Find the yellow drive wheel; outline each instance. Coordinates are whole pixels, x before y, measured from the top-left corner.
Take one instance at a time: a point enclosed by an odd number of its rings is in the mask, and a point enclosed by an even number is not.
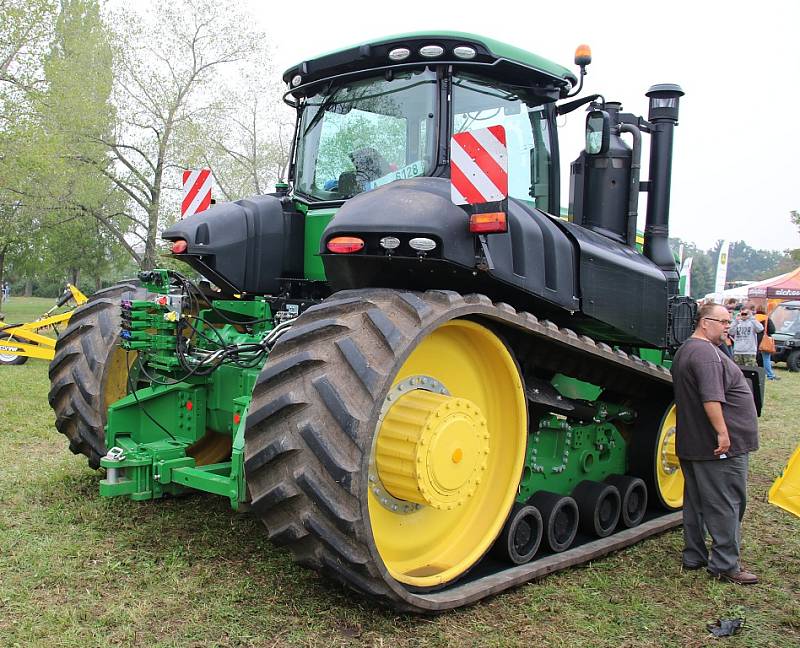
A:
[[[676,421],[676,407],[674,403],[668,410],[662,421],[659,432],[654,459],[655,465],[656,484],[658,489],[660,498],[668,508],[677,509],[683,507],[683,497],[684,479],[676,451],[675,439]]]
[[[368,510],[375,545],[390,575],[404,584],[422,588],[440,585],[463,575],[488,550],[500,532],[516,496],[525,453],[527,425],[526,397],[517,366],[507,347],[494,333],[476,322],[453,319],[433,331],[413,351],[397,372],[391,389],[384,402],[375,435],[370,464]]]

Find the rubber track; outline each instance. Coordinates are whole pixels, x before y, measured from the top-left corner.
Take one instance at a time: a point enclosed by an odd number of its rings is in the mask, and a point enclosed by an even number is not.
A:
[[[542,357],[546,350],[577,377],[605,377],[609,384],[629,385],[630,393],[671,391],[671,376],[667,370],[521,312],[483,296],[437,291],[418,293],[374,289],[342,292],[305,311],[291,331],[273,349],[255,388],[247,421],[245,471],[254,512],[262,519],[273,542],[290,547],[298,563],[316,569],[381,602],[401,610],[430,611],[459,607],[536,576],[536,560],[504,578],[505,571],[491,576],[489,585],[474,584],[461,594],[458,583],[433,595],[411,593],[387,574],[372,540],[368,515],[366,477],[369,452],[381,404],[395,374],[412,350],[433,330],[453,318],[477,318],[510,337],[520,339]],[[627,544],[659,530],[628,533]],[[616,534],[606,539],[608,547],[623,546]]]
[[[74,453],[86,455],[90,467],[98,469],[100,459],[106,452],[104,433],[106,414],[103,395],[107,364],[116,347],[120,331],[120,301],[124,293],[139,289],[138,282],[123,282],[97,292],[84,304],[75,309],[67,327],[59,335],[55,349],[55,355],[49,366],[50,390],[47,398],[56,415],[56,428],[69,439],[69,449]]]

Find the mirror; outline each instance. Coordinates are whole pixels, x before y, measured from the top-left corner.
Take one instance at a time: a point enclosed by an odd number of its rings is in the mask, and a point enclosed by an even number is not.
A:
[[[586,129],[586,153],[593,155],[605,153],[608,149],[610,136],[610,121],[607,113],[600,110],[593,110],[587,114]]]

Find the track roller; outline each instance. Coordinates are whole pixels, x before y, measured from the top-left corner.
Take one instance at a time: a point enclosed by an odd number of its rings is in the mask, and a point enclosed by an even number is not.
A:
[[[542,516],[537,508],[533,506],[516,503],[499,537],[495,543],[492,550],[493,555],[499,559],[509,561],[514,564],[523,564],[530,561],[536,553],[540,545],[543,534]]]
[[[611,484],[587,480],[578,483],[571,495],[577,503],[579,514],[579,528],[584,533],[602,538],[608,536],[616,528],[620,515],[621,501],[620,494],[616,487]]]
[[[543,531],[543,537],[546,544],[553,552],[563,552],[572,544],[578,529],[579,513],[577,504],[573,498],[546,491],[538,491],[529,499],[528,504],[537,507],[542,517]]]
[[[630,476],[612,475],[605,479],[605,482],[617,488],[621,497],[621,507],[620,522],[627,528],[635,527],[641,523],[647,509],[648,498],[646,485],[642,479]]]

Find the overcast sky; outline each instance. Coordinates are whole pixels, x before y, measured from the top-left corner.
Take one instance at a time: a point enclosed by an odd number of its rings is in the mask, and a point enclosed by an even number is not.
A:
[[[800,0],[764,0],[759,3],[709,1],[627,2],[544,1],[498,2],[411,0],[388,1],[308,0],[276,10],[274,4],[253,0],[248,5],[274,45],[274,60],[279,73],[303,59],[370,39],[408,31],[449,30],[466,31],[505,41],[571,67],[576,44],[589,43],[593,56],[582,94],[600,92],[609,100],[621,100],[625,111],[647,115],[647,100],[644,94],[652,83],[679,83],[684,91],[674,149],[671,208],[671,234],[709,248],[719,239],[744,240],[753,247],[781,250],[800,247],[800,235],[789,219],[789,210],[800,208]],[[561,156],[566,171],[582,145],[584,113],[578,111],[560,120]]]

